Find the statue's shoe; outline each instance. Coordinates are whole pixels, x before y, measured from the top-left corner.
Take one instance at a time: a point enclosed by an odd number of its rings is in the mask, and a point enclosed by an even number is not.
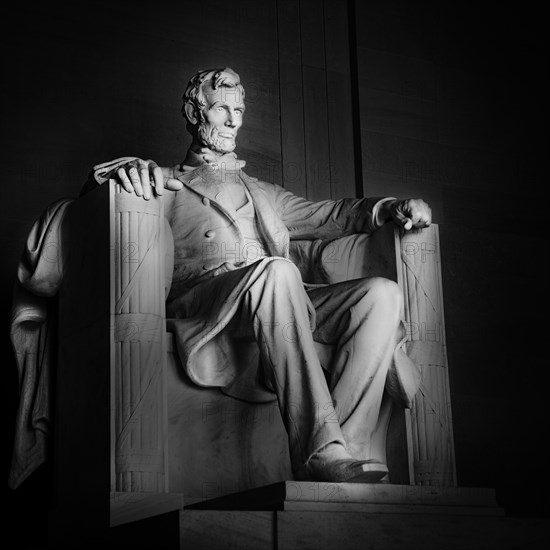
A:
[[[331,443],[313,455],[308,462],[293,473],[296,481],[314,481],[364,483],[376,483],[388,474],[388,467],[379,460],[372,459],[368,460],[358,460],[352,457],[343,446],[338,443]]]
[[[388,474],[388,469],[386,465],[377,460],[358,460],[351,458],[345,458],[325,462],[322,464],[315,462],[309,462],[293,474],[296,481],[316,481],[335,482],[358,483],[376,483]]]

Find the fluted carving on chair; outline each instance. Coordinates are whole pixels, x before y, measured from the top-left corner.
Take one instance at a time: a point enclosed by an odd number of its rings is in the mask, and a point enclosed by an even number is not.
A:
[[[164,373],[161,360],[165,356],[164,255],[161,230],[163,218],[161,199],[146,200],[127,193],[111,181],[114,212],[112,243],[114,243],[113,256],[112,292],[114,309],[114,370],[112,377],[114,468],[113,490],[131,492],[162,492],[167,490],[166,459],[166,407]]]
[[[420,387],[410,412],[414,483],[425,485],[456,485],[451,408],[445,338],[438,226],[433,226],[401,235],[401,259],[398,276],[405,294],[405,317],[408,335],[407,351],[412,360],[421,368],[422,375]]]

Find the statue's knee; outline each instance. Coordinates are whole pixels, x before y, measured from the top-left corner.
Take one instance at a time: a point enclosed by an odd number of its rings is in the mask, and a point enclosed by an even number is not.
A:
[[[300,272],[295,265],[291,262],[282,258],[275,258],[267,263],[266,270],[269,277],[274,277],[278,282],[283,283],[287,281],[296,281],[301,282]]]
[[[369,289],[370,299],[376,303],[384,306],[400,314],[403,307],[403,294],[401,289],[398,284],[391,280],[381,277],[374,277],[369,280],[370,290]]]

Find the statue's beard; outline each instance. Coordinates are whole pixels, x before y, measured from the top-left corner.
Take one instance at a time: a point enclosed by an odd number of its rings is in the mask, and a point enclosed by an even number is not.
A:
[[[223,154],[232,152],[236,146],[235,137],[231,138],[220,137],[217,128],[212,128],[212,131],[206,124],[202,123],[198,125],[197,135],[198,141],[212,150]]]

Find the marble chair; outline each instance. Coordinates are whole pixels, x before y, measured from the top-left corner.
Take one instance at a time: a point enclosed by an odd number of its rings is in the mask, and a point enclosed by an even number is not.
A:
[[[59,354],[56,395],[55,487],[61,503],[70,504],[71,494],[85,494],[100,507],[110,495],[111,526],[151,514],[151,505],[158,512],[186,503],[190,503],[291,478],[286,436],[274,396],[253,383],[254,370],[228,388],[199,388],[186,379],[166,326],[164,302],[170,275],[165,269],[171,241],[161,199],[146,201],[124,192],[113,180],[80,198],[69,208],[63,223],[65,276],[59,295]],[[422,382],[412,409],[392,407],[391,399],[384,399],[376,453],[389,464],[389,483],[455,485],[454,460],[442,303],[437,225],[401,236],[393,225],[387,225],[370,237],[360,234],[330,242],[304,240],[292,244],[292,255],[307,283],[334,282],[351,278],[376,275],[391,278],[401,284],[405,297],[405,322],[408,334],[407,353],[422,370]],[[253,366],[258,360],[254,342],[239,347],[243,355],[237,359]],[[330,346],[319,346],[321,362],[330,356]],[[312,270],[311,258],[320,259]]]

